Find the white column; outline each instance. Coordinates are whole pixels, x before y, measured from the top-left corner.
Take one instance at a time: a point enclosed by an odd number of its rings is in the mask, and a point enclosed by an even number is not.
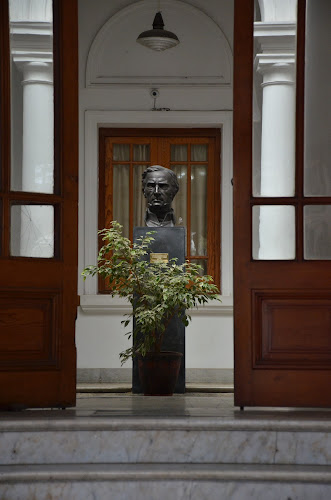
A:
[[[295,30],[287,25],[285,30],[278,24],[275,34],[275,26],[260,25],[258,30],[259,38],[263,52],[257,55],[257,69],[263,76],[263,82],[261,152],[261,189],[260,193],[262,197],[292,197],[295,193],[295,106],[296,102],[295,79],[294,35]],[[293,259],[295,255],[295,212],[292,206],[262,206],[260,210],[259,227],[259,259]]]
[[[261,142],[261,196],[293,196],[295,192],[295,97],[294,64],[283,61],[279,57],[272,63],[260,59],[258,69],[263,75],[262,137]]]
[[[29,192],[52,193],[54,184],[54,111],[53,88],[53,66],[51,62],[44,62],[40,60],[33,60],[27,61],[25,56],[24,61],[15,60],[17,65],[23,74],[22,84],[23,88],[23,144],[22,167],[22,190]],[[52,257],[54,252],[53,243],[54,238],[53,207],[49,206],[30,206],[22,208],[21,221],[21,239],[20,243],[21,255],[36,257]]]
[[[32,192],[53,193],[54,161],[54,112],[53,89],[53,69],[51,63],[41,62],[27,62],[22,65],[23,75],[23,154],[22,177],[22,190]]]

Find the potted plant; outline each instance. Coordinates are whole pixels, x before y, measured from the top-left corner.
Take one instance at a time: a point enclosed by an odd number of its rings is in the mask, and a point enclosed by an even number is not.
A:
[[[164,362],[175,373],[173,387],[175,386],[180,364],[180,352],[176,366],[174,370],[173,354],[164,355],[162,348],[163,340],[168,325],[173,317],[177,315],[186,327],[191,319],[188,311],[193,308],[210,300],[219,300],[219,291],[210,276],[200,274],[201,266],[188,262],[180,265],[176,263],[176,259],[172,259],[167,263],[149,263],[147,257],[150,251],[150,245],[153,240],[153,231],[148,232],[146,236],[140,238],[134,243],[122,235],[122,226],[114,220],[109,227],[98,232],[104,243],[98,254],[98,264],[86,267],[82,273],[84,280],[89,276],[99,275],[106,280],[111,296],[127,297],[133,309],[121,323],[126,327],[130,324],[131,318],[134,317],[134,327],[132,331],[126,333],[130,339],[133,333],[135,341],[132,346],[120,353],[122,364],[128,359],[134,356],[139,356],[140,375],[142,384],[150,379],[155,381],[158,376],[144,376],[144,364],[149,361],[153,368],[160,365],[166,357],[171,358]],[[160,388],[157,393],[165,393],[170,394],[174,391]],[[145,394],[151,393],[151,389],[145,388]],[[154,360],[157,355],[159,360]]]

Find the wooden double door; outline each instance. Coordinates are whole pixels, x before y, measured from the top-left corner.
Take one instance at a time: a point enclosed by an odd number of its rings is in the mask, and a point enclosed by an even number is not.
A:
[[[325,175],[321,193],[306,189],[305,146],[314,135],[314,114],[307,120],[306,112],[310,104],[323,115],[323,129],[317,137],[319,149],[326,145],[330,130],[329,114],[322,111],[331,103],[326,94],[323,104],[305,98],[307,74],[319,75],[318,68],[304,70],[306,61],[329,64],[329,58],[317,57],[304,59],[307,48],[307,17],[317,15],[312,6],[318,5],[319,23],[331,19],[324,10],[331,4],[326,0],[299,0],[297,25],[295,142],[294,193],[255,192],[252,146],[253,61],[254,47],[253,38],[254,0],[235,0],[234,98],[234,229],[235,401],[236,405],[285,406],[331,406],[331,261],[329,236],[331,195],[328,191],[330,166],[320,156],[310,176],[314,181],[321,171]],[[52,191],[38,191],[13,184],[10,153],[11,108],[10,85],[10,47],[8,1],[0,2],[1,93],[0,130],[1,135],[0,220],[0,408],[68,406],[74,404],[76,359],[74,331],[77,302],[77,88],[77,0],[54,0],[54,170]],[[24,239],[22,228],[32,217],[34,208],[49,216],[52,229],[45,240],[51,251],[49,255],[20,252],[18,242]],[[287,248],[279,259],[265,253],[269,241],[269,248]],[[268,230],[278,225],[277,239],[268,240]],[[319,78],[320,94],[327,88],[328,79]],[[291,227],[279,225],[281,212]],[[262,89],[272,88],[271,82]],[[283,166],[279,161],[276,171]]]

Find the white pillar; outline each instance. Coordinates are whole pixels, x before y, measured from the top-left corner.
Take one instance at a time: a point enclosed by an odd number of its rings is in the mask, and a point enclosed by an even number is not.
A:
[[[54,182],[54,109],[53,90],[53,69],[51,63],[39,62],[27,62],[22,65],[23,75],[23,154],[22,177],[22,190],[31,192],[52,193]]]
[[[257,28],[258,38],[262,47],[262,53],[257,55],[257,69],[263,76],[263,82],[261,152],[261,197],[292,197],[295,193],[295,112],[296,96],[295,85],[294,28],[287,25],[284,30],[278,25],[275,34],[275,25],[264,26],[262,22]],[[295,212],[292,206],[261,206],[259,222],[259,259],[293,259],[295,255]]]
[[[54,184],[54,111],[53,88],[53,66],[51,62],[45,62],[38,60],[27,61],[26,56],[24,61],[15,61],[17,65],[23,74],[23,144],[22,167],[22,191],[45,193],[52,193]],[[21,220],[21,228],[20,255],[35,257],[52,257],[54,252],[54,225],[53,206],[42,207],[30,205],[22,209]]]
[[[259,61],[258,69],[263,75],[262,137],[261,142],[261,196],[294,196],[295,192],[295,95],[294,64],[281,62],[279,57],[272,63]]]
[[[52,0],[10,0],[9,6],[10,14],[10,38],[13,61],[22,73],[23,108],[22,113],[23,120],[21,190],[28,192],[52,193],[54,182],[54,111],[53,88],[53,33]],[[18,255],[36,257],[52,257],[54,253],[54,218],[52,206],[38,206],[28,205],[21,208],[20,215],[18,207],[13,207],[20,232],[20,248],[15,250]],[[17,177],[21,172],[15,172]]]

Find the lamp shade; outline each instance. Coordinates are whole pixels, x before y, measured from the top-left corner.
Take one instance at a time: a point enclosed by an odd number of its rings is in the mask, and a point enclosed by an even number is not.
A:
[[[173,33],[164,29],[164,24],[161,12],[157,12],[154,19],[153,26],[152,30],[145,31],[141,33],[138,37],[136,41],[142,45],[156,51],[162,51],[175,46],[179,44],[179,40],[177,36]]]

